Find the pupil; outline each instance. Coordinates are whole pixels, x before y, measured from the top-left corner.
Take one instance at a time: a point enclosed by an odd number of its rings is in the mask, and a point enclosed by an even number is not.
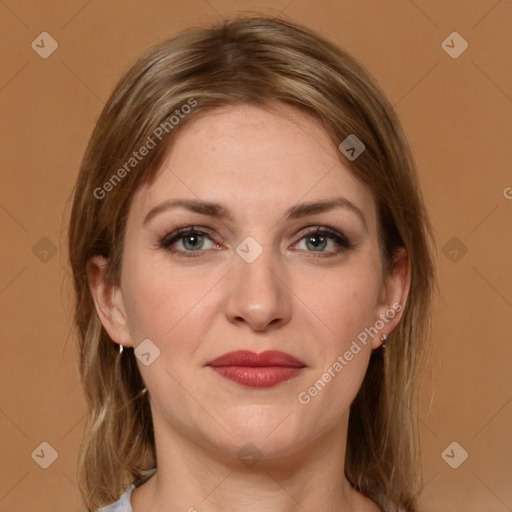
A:
[[[325,237],[316,235],[313,235],[309,237],[309,241],[314,240],[316,241],[312,243],[313,247],[318,248],[319,244],[323,246],[324,241],[325,243]]]
[[[189,235],[185,238],[186,242],[186,246],[187,244],[193,248],[197,247],[196,243],[198,242],[198,235]],[[195,240],[195,242],[190,243],[190,240]],[[199,246],[202,244],[198,244]]]

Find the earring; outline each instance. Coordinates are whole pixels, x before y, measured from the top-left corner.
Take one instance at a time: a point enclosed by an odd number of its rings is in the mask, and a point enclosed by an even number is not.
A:
[[[382,348],[385,348],[387,344],[388,338],[386,334],[383,334],[381,338],[382,344]]]
[[[119,347],[119,354],[121,354],[123,352],[124,348],[122,344],[120,344]]]

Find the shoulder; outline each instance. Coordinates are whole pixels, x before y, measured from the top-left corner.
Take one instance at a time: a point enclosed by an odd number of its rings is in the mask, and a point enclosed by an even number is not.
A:
[[[131,506],[130,497],[132,492],[135,488],[135,484],[131,484],[124,492],[117,501],[100,508],[94,512],[134,512]]]

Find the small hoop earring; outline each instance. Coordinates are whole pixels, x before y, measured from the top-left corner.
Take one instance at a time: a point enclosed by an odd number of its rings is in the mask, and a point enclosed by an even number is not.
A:
[[[388,338],[386,334],[383,334],[381,338],[382,346],[381,344],[382,348],[385,348],[387,344],[388,340]]]

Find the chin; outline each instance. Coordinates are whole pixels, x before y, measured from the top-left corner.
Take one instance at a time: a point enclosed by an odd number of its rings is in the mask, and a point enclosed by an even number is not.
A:
[[[303,427],[299,429],[292,420],[294,413],[288,415],[291,411],[285,411],[281,406],[278,410],[272,407],[267,407],[262,411],[263,407],[252,407],[252,413],[248,414],[248,408],[244,408],[245,414],[240,411],[224,416],[230,420],[225,423],[226,428],[232,435],[226,434],[221,442],[222,449],[240,458],[239,450],[250,452],[254,451],[256,455],[263,456],[267,459],[283,457],[292,455],[308,442],[308,436]]]

